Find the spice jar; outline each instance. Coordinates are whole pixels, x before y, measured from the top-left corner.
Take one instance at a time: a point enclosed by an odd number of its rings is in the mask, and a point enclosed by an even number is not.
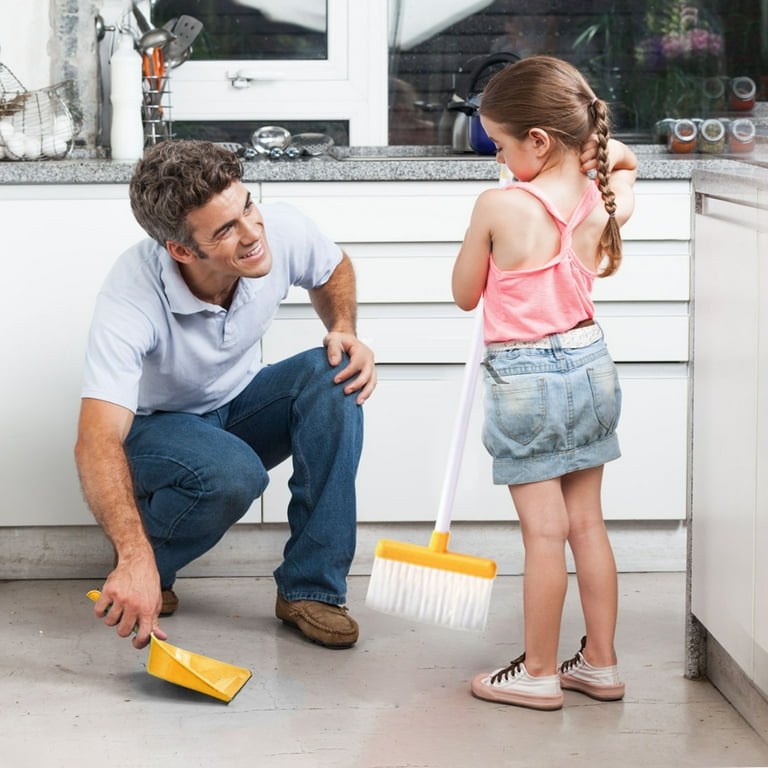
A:
[[[723,78],[713,76],[703,79],[701,86],[706,106],[710,111],[719,111],[724,107],[725,97],[725,83]]]
[[[731,152],[751,152],[755,146],[756,127],[754,121],[744,118],[732,121],[729,128],[729,148]]]
[[[654,139],[656,144],[667,144],[668,142],[672,124],[675,122],[675,118],[665,118],[656,122],[654,126]]]
[[[717,119],[711,118],[703,121],[699,127],[698,138],[698,150],[703,153],[719,153],[724,150],[726,142],[726,131],[724,123]]]
[[[696,150],[697,126],[693,121],[688,119],[678,119],[672,124],[668,139],[668,148],[671,152],[678,153],[689,153]]]
[[[744,76],[734,78],[729,81],[729,93],[730,91],[729,104],[731,109],[739,111],[749,111],[753,109],[755,104],[756,88],[755,82],[749,77]]]

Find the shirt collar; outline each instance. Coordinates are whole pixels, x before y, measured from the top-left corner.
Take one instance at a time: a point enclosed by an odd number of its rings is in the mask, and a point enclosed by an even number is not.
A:
[[[165,248],[161,248],[159,260],[160,266],[160,277],[172,314],[190,315],[202,312],[224,312],[223,308],[200,299],[191,292],[182,275],[178,263]]]
[[[171,311],[175,314],[190,315],[202,312],[226,312],[223,308],[200,299],[191,292],[182,275],[178,263],[169,253],[166,249],[162,248],[160,252],[160,276]],[[261,288],[262,280],[245,278],[240,278],[230,307],[230,311],[250,301]]]

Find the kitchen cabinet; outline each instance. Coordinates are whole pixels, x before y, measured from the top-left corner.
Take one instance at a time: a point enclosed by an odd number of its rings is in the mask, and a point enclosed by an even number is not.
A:
[[[299,182],[249,183],[255,198],[289,201],[305,211],[351,254],[356,266],[360,303],[359,332],[376,351],[381,384],[365,407],[366,437],[358,484],[360,522],[423,521],[434,520],[472,318],[452,305],[449,274],[476,195],[493,182],[454,181],[350,182]],[[73,459],[81,370],[86,336],[96,292],[118,254],[144,235],[130,214],[126,184],[0,184],[0,222],[3,226],[8,285],[16,287],[6,298],[9,323],[3,335],[3,351],[7,364],[1,401],[5,460],[0,466],[4,495],[0,526],[38,526],[94,524],[80,493]],[[620,433],[624,457],[607,468],[604,499],[608,519],[681,521],[685,511],[690,220],[689,181],[639,181],[637,213],[626,229],[625,262],[617,275],[597,283],[598,314],[620,370],[625,396]],[[514,517],[507,489],[491,485],[490,462],[480,442],[481,409],[479,391],[458,486],[456,520],[503,521]],[[263,343],[264,360],[277,360],[298,349],[320,344],[324,333],[302,291],[291,292]],[[267,492],[249,511],[244,522],[284,522],[289,466],[276,468]]]
[[[747,177],[733,186],[703,174],[695,219],[696,250],[695,254],[693,414],[690,581],[692,614],[765,697],[768,693],[768,417],[768,193]]]
[[[0,186],[0,228],[3,232],[5,326],[2,335],[3,376],[0,418],[3,428],[3,460],[0,464],[0,486],[3,490],[0,525],[13,526],[89,524],[94,521],[82,498],[73,458],[85,341],[95,298],[105,276],[118,254],[145,234],[131,216],[125,185],[8,186]]]
[[[450,289],[450,272],[475,200],[489,182],[354,182],[262,183],[262,200],[285,200],[304,210],[353,257],[358,277],[359,333],[375,350],[380,384],[367,404],[365,446],[358,477],[359,521],[431,521],[435,514],[461,382],[463,361],[468,351],[472,317],[453,306]],[[604,503],[607,520],[681,520],[685,517],[687,451],[691,206],[688,181],[645,181],[637,184],[637,212],[625,229],[625,260],[617,275],[597,283],[598,316],[619,369],[624,393],[620,437],[624,456],[606,468]],[[481,393],[478,389],[457,492],[454,520],[503,521],[515,518],[507,488],[491,485],[491,462],[480,441],[482,419]],[[291,293],[263,342],[265,361],[274,360],[319,342],[324,332],[301,291]],[[268,522],[285,521],[289,462],[276,469],[264,498],[263,519]]]

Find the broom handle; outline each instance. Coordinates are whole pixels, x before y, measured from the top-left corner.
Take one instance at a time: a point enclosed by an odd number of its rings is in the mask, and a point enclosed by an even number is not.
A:
[[[484,330],[482,302],[476,307],[469,355],[465,365],[460,400],[452,435],[448,461],[439,504],[435,529],[438,533],[448,533],[450,527],[452,511],[463,453],[469,424],[484,346],[483,331]]]

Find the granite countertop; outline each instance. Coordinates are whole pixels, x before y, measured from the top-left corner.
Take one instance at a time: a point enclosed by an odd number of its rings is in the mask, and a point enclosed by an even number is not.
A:
[[[337,148],[336,155],[294,160],[278,160],[262,159],[244,162],[245,182],[289,181],[412,181],[491,180],[498,179],[498,165],[493,157],[452,154],[449,147],[394,147]],[[109,160],[74,156],[65,159],[45,161],[0,161],[0,185],[21,184],[119,184],[128,182],[132,174],[133,164],[114,162]],[[751,168],[740,158],[697,154],[685,155],[670,154],[662,145],[637,145],[632,147],[639,159],[639,179],[691,179],[695,171],[730,172],[735,168]]]

